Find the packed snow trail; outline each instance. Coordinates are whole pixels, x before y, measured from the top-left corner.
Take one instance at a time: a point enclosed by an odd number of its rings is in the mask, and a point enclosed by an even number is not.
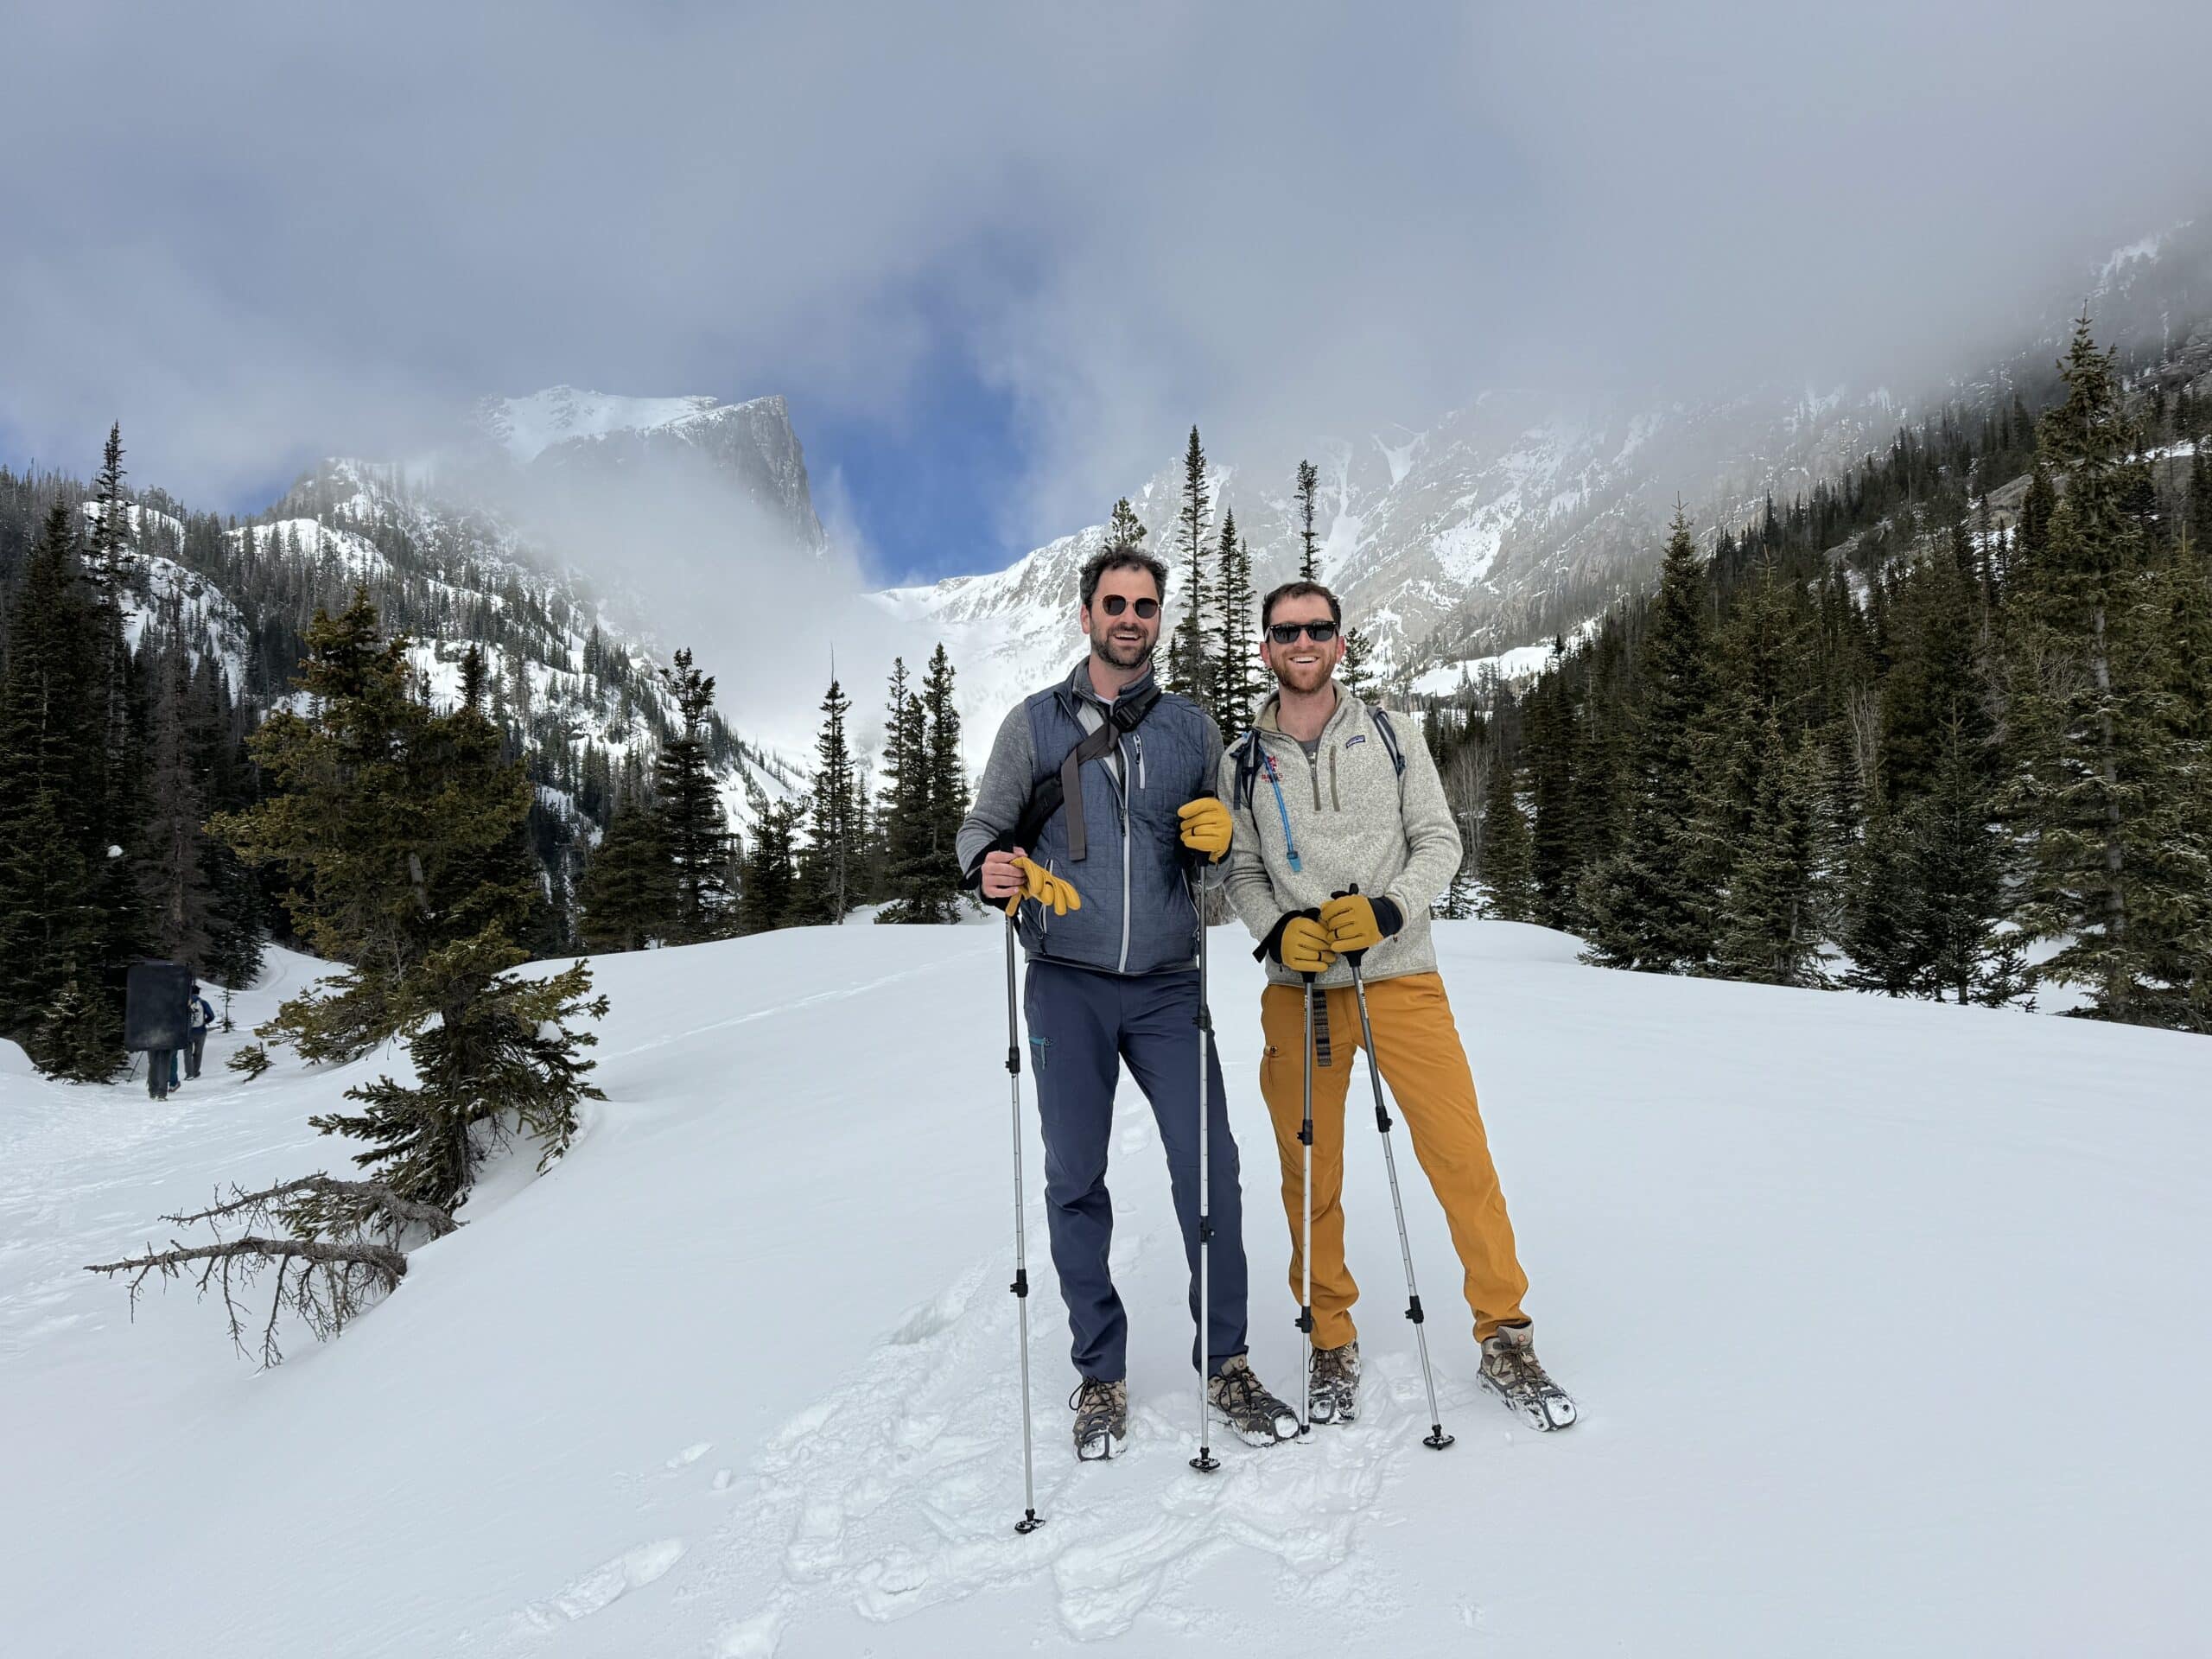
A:
[[[1590,970],[1558,935],[1490,924],[1440,927],[1440,947],[1529,1268],[1543,1357],[1585,1412],[1570,1433],[1537,1435],[1480,1391],[1442,1216],[1410,1170],[1407,1205],[1452,1449],[1430,1452],[1378,1147],[1352,1113],[1346,1198],[1366,1369],[1360,1421],[1268,1451],[1215,1440],[1221,1473],[1196,1475],[1182,1265],[1156,1134],[1132,1091],[1115,1141],[1116,1271],[1132,1314],[1130,1440],[1113,1462],[1077,1466],[1067,1445],[1065,1329],[1044,1249],[1033,1096],[1027,1094],[1041,1531],[1021,1539],[1000,943],[995,930],[844,927],[603,960],[602,1103],[568,1159],[538,1179],[520,1157],[494,1167],[455,1236],[418,1251],[401,1291],[328,1347],[295,1333],[274,1372],[234,1358],[214,1311],[174,1287],[139,1306],[79,1266],[168,1233],[156,1217],[239,1181],[346,1166],[304,1120],[396,1055],[316,1074],[288,1059],[252,1084],[220,1068],[240,1035],[213,1043],[204,1078],[170,1099],[48,1084],[0,1063],[0,1599],[10,1653],[257,1655],[992,1656],[1057,1651],[1578,1655],[2187,1651],[2202,1630],[2196,1566],[2212,1548],[2212,1423],[2184,1408],[2212,1361],[2201,1274],[2212,1173],[2202,1040],[2043,1018]],[[1218,935],[1214,1006],[1244,1166],[1255,1367],[1280,1392],[1300,1363],[1269,1137],[1255,1086],[1259,974]]]

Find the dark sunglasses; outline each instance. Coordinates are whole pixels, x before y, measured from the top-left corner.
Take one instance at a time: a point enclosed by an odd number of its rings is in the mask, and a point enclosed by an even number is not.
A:
[[[1317,644],[1329,643],[1336,638],[1338,631],[1338,625],[1331,621],[1291,622],[1273,624],[1267,630],[1269,638],[1277,645],[1287,645],[1295,643],[1302,633]]]
[[[1154,599],[1140,598],[1132,601],[1121,594],[1107,595],[1098,601],[1100,607],[1109,617],[1117,617],[1133,606],[1137,617],[1143,620],[1152,620],[1159,614],[1160,602]]]

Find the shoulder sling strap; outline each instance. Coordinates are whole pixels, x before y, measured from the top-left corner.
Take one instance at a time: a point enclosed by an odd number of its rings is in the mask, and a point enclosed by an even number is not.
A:
[[[1070,750],[1055,775],[1048,776],[1038,785],[1016,830],[1017,845],[1033,849],[1039,833],[1064,804],[1068,810],[1066,831],[1071,862],[1083,862],[1087,857],[1087,828],[1084,812],[1080,773],[1082,766],[1116,747],[1122,734],[1135,729],[1155,707],[1161,694],[1155,682],[1134,698],[1116,699],[1104,721]]]

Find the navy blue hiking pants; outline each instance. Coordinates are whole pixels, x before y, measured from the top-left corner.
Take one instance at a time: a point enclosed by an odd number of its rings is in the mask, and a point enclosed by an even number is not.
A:
[[[1046,1200],[1052,1255],[1070,1317],[1073,1363],[1081,1376],[1111,1381],[1126,1376],[1127,1319],[1109,1272],[1113,1210],[1106,1180],[1116,1088],[1123,1061],[1150,1103],[1165,1152],[1189,1270],[1193,1365],[1198,1363],[1198,976],[1194,970],[1128,977],[1032,959],[1027,975],[1025,1016],[1046,1150]],[[1211,1182],[1210,1359],[1212,1369],[1247,1350],[1247,1267],[1243,1246],[1237,1151],[1226,1119],[1224,1089],[1217,1056],[1208,1055]]]

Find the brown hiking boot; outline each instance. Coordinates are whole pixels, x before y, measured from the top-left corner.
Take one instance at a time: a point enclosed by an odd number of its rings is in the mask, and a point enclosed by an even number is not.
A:
[[[1074,1440],[1077,1460],[1107,1460],[1111,1457],[1113,1442],[1125,1440],[1128,1433],[1126,1381],[1084,1378],[1068,1402],[1075,1413]]]
[[[1482,1342],[1481,1382],[1535,1430],[1548,1432],[1570,1427],[1579,1416],[1574,1402],[1549,1378],[1534,1351],[1532,1328],[1526,1325],[1503,1325]]]
[[[1249,1445],[1265,1446],[1297,1437],[1300,1427],[1295,1412],[1262,1386],[1243,1355],[1228,1358],[1206,1386],[1207,1398],[1218,1418]]]
[[[1355,1421],[1357,1392],[1360,1372],[1359,1345],[1356,1339],[1339,1347],[1313,1349],[1310,1364],[1311,1414],[1313,1422],[1346,1424]]]

